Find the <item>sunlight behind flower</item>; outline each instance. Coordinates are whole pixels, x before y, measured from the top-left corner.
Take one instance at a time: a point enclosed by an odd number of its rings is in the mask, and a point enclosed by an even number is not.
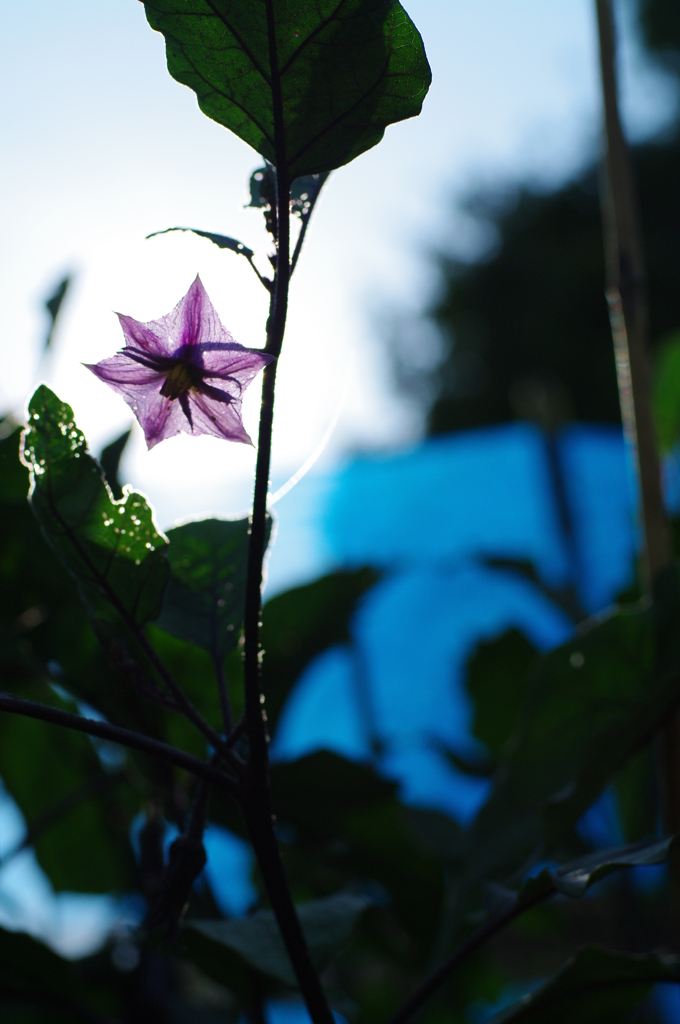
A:
[[[199,271],[223,322],[239,344],[262,346],[268,297],[244,259],[189,234],[168,235],[145,241],[146,234],[179,224],[228,233],[256,249],[260,268],[266,272],[270,244],[260,211],[245,209],[248,179],[258,160],[240,140],[199,114],[193,94],[167,76],[161,36],[147,30],[141,4],[107,7],[71,0],[58,7],[38,0],[41,31],[35,34],[35,8],[12,7],[2,52],[6,99],[2,114],[3,136],[15,155],[0,168],[0,183],[6,197],[4,250],[0,257],[0,295],[8,317],[3,334],[4,371],[0,383],[0,403],[20,414],[36,380],[44,379],[72,406],[95,451],[131,423],[130,414],[113,394],[105,394],[80,363],[97,361],[121,347],[115,309],[148,321],[171,309]],[[408,6],[426,38],[435,80],[420,117],[389,128],[381,145],[330,176],[319,201],[292,288],[286,342],[279,372],[273,464],[276,485],[295,473],[321,441],[351,358],[356,364],[343,413],[321,462],[326,466],[354,448],[391,446],[415,437],[419,422],[388,390],[385,359],[369,313],[385,304],[417,304],[426,290],[421,255],[425,239],[472,252],[480,243],[468,220],[450,215],[449,188],[460,193],[483,172],[553,180],[578,166],[595,141],[598,110],[593,21],[587,0],[556,6],[529,0],[510,8],[500,0],[486,0],[472,9],[460,0],[415,0]],[[207,508],[229,514],[244,508],[252,485],[253,453],[206,439],[175,439],[149,454],[136,431],[123,465],[126,476],[149,491],[163,522]],[[629,25],[622,59],[639,87],[627,113],[637,132],[666,118],[675,100],[661,77],[642,66]],[[44,298],[67,269],[76,272],[48,359],[40,361]],[[32,68],[20,112],[9,91],[17,61]],[[253,384],[244,401],[244,426],[255,437],[259,386]],[[179,483],[173,500],[161,498],[168,469]],[[490,68],[506,82],[499,95]]]

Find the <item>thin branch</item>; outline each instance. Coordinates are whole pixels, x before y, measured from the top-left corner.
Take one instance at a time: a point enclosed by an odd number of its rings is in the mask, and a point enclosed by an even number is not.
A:
[[[309,198],[308,208],[301,215],[301,228],[299,233],[291,262],[290,275],[294,273],[303,245],[308,225],[313,211],[323,186],[328,177],[329,171],[318,175],[318,181],[314,192]]]
[[[596,0],[607,149],[604,172],[602,205],[607,269],[607,292],[616,363],[622,419],[627,442],[636,464],[640,488],[643,533],[642,574],[644,590],[651,593],[655,579],[672,561],[672,543],[663,498],[660,467],[649,386],[647,289],[641,237],[631,162],[619,115],[616,73],[616,44],[610,0]],[[656,743],[665,821],[669,833],[680,830],[680,717],[677,712],[665,724]]]
[[[171,745],[125,728],[87,718],[0,691],[0,710],[21,715],[71,729],[133,749],[137,749],[181,768],[220,787],[236,797],[239,792],[238,782],[209,764]]]
[[[556,894],[556,889],[536,893],[534,897],[516,901],[504,911],[500,912],[471,935],[438,970],[433,973],[408,999],[400,1010],[389,1020],[388,1024],[403,1024],[419,1011],[428,999],[445,983],[464,960],[525,912]]]
[[[226,744],[229,748],[233,746],[244,732],[246,727],[245,717],[243,715],[234,727],[231,733],[226,737]]]
[[[229,741],[234,729],[226,680],[224,670],[223,659],[217,654],[213,654],[213,663],[219,695],[227,745],[232,745]]]
[[[269,278],[262,275],[255,264],[252,256],[246,257],[250,265],[260,282],[271,295],[274,286],[274,282]]]
[[[606,151],[603,211],[607,265],[607,296],[610,307],[621,395],[621,411],[628,440],[635,454],[640,483],[645,545],[643,556],[645,587],[649,590],[653,579],[672,559],[671,545],[661,486],[661,476],[649,388],[647,287],[638,214],[630,155],[620,121],[617,92],[615,36],[610,0],[596,0],[599,36],[602,85],[605,111]]]

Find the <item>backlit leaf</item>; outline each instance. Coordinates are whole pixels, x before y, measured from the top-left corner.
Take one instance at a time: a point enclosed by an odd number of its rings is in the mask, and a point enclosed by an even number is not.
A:
[[[431,77],[422,41],[413,24],[398,0],[321,0],[313,5],[304,0],[273,0],[273,32],[270,40],[265,0],[146,0],[145,7],[150,26],[165,36],[168,68],[172,77],[196,91],[200,108],[208,116],[231,130],[273,164],[284,158],[289,179],[339,167],[379,142],[388,124],[419,114]],[[272,48],[277,56],[273,64],[270,55]]]
[[[144,496],[126,487],[122,501],[113,501],[99,465],[88,453],[85,438],[75,424],[72,409],[42,384],[34,394],[29,405],[29,422],[24,434],[22,456],[31,473],[31,504],[47,538],[62,561],[86,590],[106,598],[123,617],[143,624],[158,614],[169,571],[166,555],[167,541],[153,522],[153,512]]]
[[[168,531],[171,574],[157,626],[179,639],[189,641],[206,650],[216,658],[223,658],[237,645],[243,621],[250,526],[249,518],[237,520],[205,519],[187,523]],[[267,544],[272,526],[269,518],[266,539]]]

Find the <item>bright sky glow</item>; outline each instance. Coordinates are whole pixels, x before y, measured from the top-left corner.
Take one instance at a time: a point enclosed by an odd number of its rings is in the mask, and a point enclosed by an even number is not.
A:
[[[186,233],[144,240],[147,233],[177,224],[233,234],[258,251],[264,267],[268,245],[260,213],[244,209],[248,177],[259,161],[246,145],[198,112],[194,94],[171,80],[166,71],[162,38],[148,28],[140,2],[94,3],[83,0],[33,0],[7,6],[0,49],[1,129],[5,154],[0,170],[5,245],[0,256],[0,297],[3,313],[0,405],[20,413],[37,379],[45,379],[73,408],[95,451],[131,422],[128,408],[80,365],[113,354],[124,341],[112,309],[146,321],[167,312],[187,289],[198,270],[226,327],[244,346],[262,345],[267,296],[245,261]],[[563,178],[597,143],[599,114],[593,14],[589,0],[545,4],[542,0],[412,0],[406,5],[422,32],[435,77],[422,117],[389,128],[383,143],[331,177],[317,209],[295,279],[278,392],[274,454],[274,489],[297,470],[319,443],[338,405],[350,365],[351,377],[340,420],[324,456],[325,465],[354,448],[400,443],[413,435],[414,423],[383,382],[386,366],[370,311],[393,304],[414,306],[432,285],[422,253],[435,245],[473,248],[477,241],[466,221],[449,215],[450,198],[476,183],[529,174],[540,180]],[[206,438],[178,437],[147,453],[138,427],[125,466],[127,476],[149,493],[165,526],[175,518],[209,510],[231,515],[249,504],[254,450]],[[624,7],[619,12],[627,28],[623,57],[625,102],[629,125],[637,134],[665,121],[675,100],[665,80],[640,64]],[[53,356],[41,364],[38,352],[46,325],[41,303],[67,268],[78,274],[60,323]],[[253,385],[244,404],[245,427],[256,437],[258,388]]]

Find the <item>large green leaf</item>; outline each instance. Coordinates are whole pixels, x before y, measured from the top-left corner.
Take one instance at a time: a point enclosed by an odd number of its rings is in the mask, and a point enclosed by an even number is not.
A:
[[[328,751],[319,751],[293,762],[272,765],[271,776],[273,809],[282,828],[291,830],[297,844],[298,860],[290,843],[286,849],[288,875],[301,886],[308,887],[313,876],[323,879],[336,878],[338,887],[359,879],[371,879],[389,893],[389,916],[420,945],[427,947],[437,930],[444,886],[442,862],[419,841],[413,830],[409,811],[397,800],[395,784],[381,777],[370,765],[354,763]]]
[[[246,965],[292,986],[297,984],[273,911],[262,910],[247,918],[236,920],[190,920],[189,927],[205,939],[224,947],[225,967],[233,969],[234,954]],[[338,893],[323,899],[310,901],[297,907],[299,918],[306,936],[311,956],[318,970],[323,969],[337,952],[347,943],[359,918],[370,905],[370,900],[363,896],[350,893]],[[189,951],[198,954],[199,944],[190,940]]]
[[[234,132],[274,165],[283,151],[289,180],[341,166],[379,142],[388,124],[419,114],[431,77],[422,41],[412,21],[396,0],[216,0],[146,0],[145,7],[150,26],[165,36],[168,68],[173,78],[195,90],[202,112]],[[272,10],[273,32],[269,37],[267,7]]]
[[[625,1024],[647,994],[651,985],[660,982],[680,982],[679,962],[677,957],[661,955],[638,955],[608,951],[594,945],[580,950],[556,976],[526,997],[517,1005],[493,1018],[493,1024],[510,1021],[516,1024]]]
[[[493,792],[471,829],[468,855],[469,875],[480,878],[512,872],[528,857],[546,856],[568,833],[625,762],[648,740],[680,695],[680,666],[677,575],[675,568],[665,576],[653,607],[642,605],[614,611],[587,624],[574,640],[543,657],[531,686],[522,728],[499,773]]]
[[[263,610],[262,643],[265,653],[262,669],[262,682],[270,728],[274,729],[284,704],[295,683],[308,663],[318,654],[332,646],[349,641],[349,624],[359,601],[363,595],[378,579],[378,575],[373,569],[361,569],[354,571],[340,571],[321,578],[313,582],[278,595],[266,603]]]
[[[34,846],[39,863],[57,890],[92,892],[128,891],[135,882],[135,867],[129,832],[133,817],[139,810],[141,797],[129,789],[127,779],[118,771],[104,770],[87,735],[21,716],[0,715],[0,777],[27,820],[30,845]],[[32,690],[30,695],[44,703],[56,703],[47,686]]]
[[[51,546],[87,592],[105,597],[123,617],[141,624],[155,618],[158,614],[169,571],[166,555],[167,541],[153,522],[153,512],[143,495],[128,489],[120,502],[113,501],[98,464],[88,453],[84,436],[75,424],[72,410],[43,384],[36,390],[29,404],[29,421],[23,438],[23,458],[31,473],[31,504]]]
[[[237,520],[206,519],[187,523],[168,531],[171,577],[165,592],[162,609],[156,625],[179,639],[190,641],[206,650],[215,658],[224,658],[237,645],[243,621],[250,526],[249,518]],[[270,518],[267,527],[267,543],[271,527]]]

